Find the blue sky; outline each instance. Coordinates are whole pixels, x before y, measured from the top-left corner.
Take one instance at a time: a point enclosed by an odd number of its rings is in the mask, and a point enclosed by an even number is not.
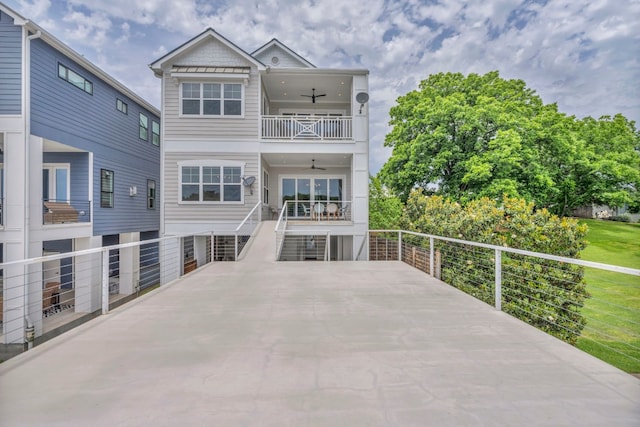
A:
[[[622,114],[640,124],[640,0],[440,0],[387,0],[343,1],[303,0],[289,1],[261,0],[108,0],[0,0],[27,18],[31,19],[159,108],[160,84],[148,68],[149,63],[210,26],[249,53],[275,37],[319,67],[366,68],[370,69],[371,155],[371,172],[375,174],[391,153],[382,145],[388,129],[388,111],[398,97],[413,89],[431,73],[443,72],[482,73],[498,69],[502,77],[522,79],[548,103],[556,102],[562,112],[580,117]]]

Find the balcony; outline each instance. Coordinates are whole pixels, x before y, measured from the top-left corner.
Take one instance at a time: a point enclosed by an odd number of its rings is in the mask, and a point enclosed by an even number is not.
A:
[[[60,224],[85,223],[89,223],[91,219],[90,210],[91,201],[69,200],[61,200],[50,199],[43,201],[43,225]]]
[[[352,121],[352,116],[290,116],[292,115],[280,116],[268,115],[262,117],[262,122],[261,131],[263,140],[286,141],[340,142],[349,141],[353,140]]]

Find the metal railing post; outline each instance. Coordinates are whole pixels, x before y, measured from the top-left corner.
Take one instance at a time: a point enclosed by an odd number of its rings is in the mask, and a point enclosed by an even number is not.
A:
[[[435,257],[434,254],[434,239],[435,238],[431,237],[429,238],[430,244],[430,261],[429,266],[430,270],[430,274],[433,278],[435,269],[434,268]]]
[[[398,232],[398,261],[402,261],[402,232],[400,229]]]
[[[501,263],[502,253],[499,249],[495,249],[495,307],[497,310],[501,310],[501,297],[502,291],[501,293],[502,275],[502,268]]]
[[[211,259],[211,263],[213,263],[215,259],[215,237],[214,232],[211,232],[210,235],[210,245]]]
[[[101,282],[102,292],[102,314],[107,314],[109,311],[109,249],[102,249],[102,278]]]

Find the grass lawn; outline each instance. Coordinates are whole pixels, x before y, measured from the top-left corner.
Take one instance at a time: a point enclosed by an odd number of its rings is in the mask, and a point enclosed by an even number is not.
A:
[[[590,353],[627,372],[640,373],[640,277],[586,268],[585,275],[588,290],[592,297],[586,301],[583,311],[587,324],[577,344],[579,348]],[[582,259],[633,268],[640,269],[640,224],[631,224],[611,221],[580,220],[590,226],[586,239],[591,243],[581,254]]]

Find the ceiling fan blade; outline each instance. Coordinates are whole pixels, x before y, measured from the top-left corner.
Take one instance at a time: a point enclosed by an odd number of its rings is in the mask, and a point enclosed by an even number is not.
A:
[[[321,94],[317,95],[314,96],[318,97],[323,97],[327,95],[325,94]]]
[[[312,98],[313,96],[314,95],[309,95],[301,94],[300,96]]]

